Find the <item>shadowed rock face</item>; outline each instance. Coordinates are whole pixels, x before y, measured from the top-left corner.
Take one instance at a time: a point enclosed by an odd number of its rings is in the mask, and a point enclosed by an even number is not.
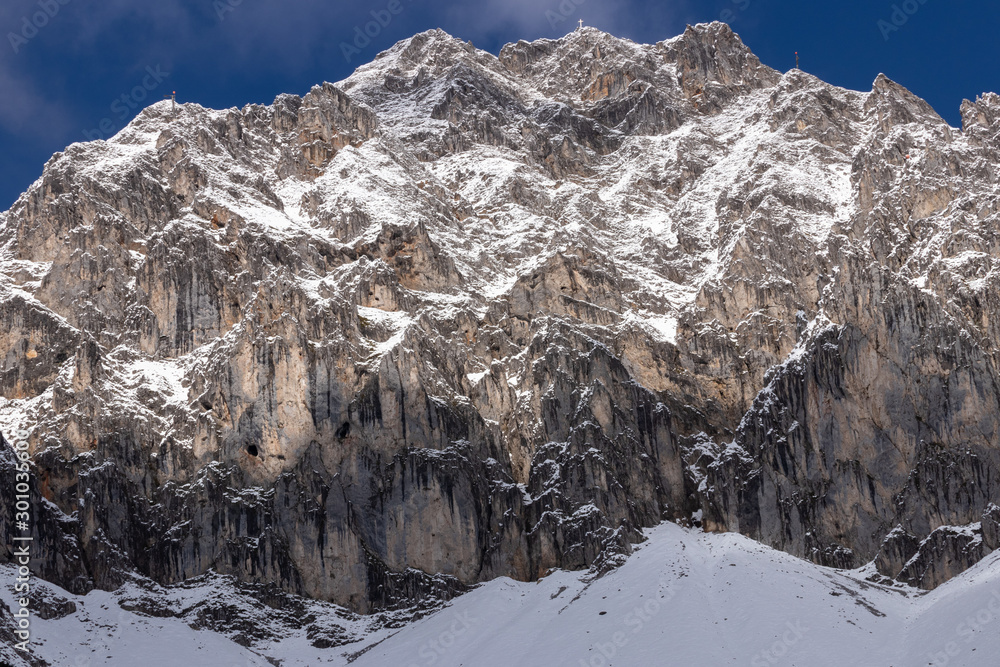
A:
[[[709,530],[735,530],[819,563],[852,568],[874,560],[882,575],[932,588],[997,547],[1000,304],[997,164],[1000,104],[995,94],[963,105],[964,130],[951,129],[927,104],[882,76],[868,94],[836,89],[796,69],[783,75],[762,65],[726,25],[711,23],[657,45],[639,45],[587,28],[560,39],[508,45],[495,57],[436,30],[401,42],[343,82],[238,111],[154,104],[111,141],[70,145],[0,220],[0,426],[31,429],[38,517],[39,573],[74,592],[117,586],[131,570],[169,584],[212,571],[369,611],[455,593],[500,574],[530,580],[553,568],[612,567],[648,525],[699,516]]]

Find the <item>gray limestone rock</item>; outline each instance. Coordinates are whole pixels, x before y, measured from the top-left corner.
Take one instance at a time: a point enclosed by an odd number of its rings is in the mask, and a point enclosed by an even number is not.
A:
[[[701,516],[705,529],[737,531],[820,564],[852,568],[873,561],[882,574],[924,587],[939,585],[997,547],[1000,393],[1000,203],[994,166],[1000,156],[1000,104],[995,94],[962,105],[964,129],[951,128],[923,101],[881,75],[868,93],[839,89],[797,70],[782,74],[762,65],[729,27],[716,22],[655,45],[639,45],[587,27],[558,39],[508,45],[496,57],[436,30],[403,41],[341,82],[239,110],[153,104],[113,139],[70,146],[47,164],[41,178],[0,219],[0,427],[30,429],[40,575],[74,592],[120,586],[135,572],[167,585],[214,572],[253,586],[335,602],[363,612],[442,600],[498,575],[530,581],[553,568],[611,568],[652,524]],[[232,610],[206,609],[198,623],[232,625]],[[0,512],[0,536],[12,531],[11,518]],[[5,444],[0,468],[15,464]]]

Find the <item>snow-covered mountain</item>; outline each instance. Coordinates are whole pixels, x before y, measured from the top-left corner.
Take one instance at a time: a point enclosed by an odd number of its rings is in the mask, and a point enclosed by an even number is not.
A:
[[[639,45],[587,27],[559,39],[507,45],[496,57],[437,30],[401,42],[341,82],[239,110],[156,103],[111,140],[72,145],[49,161],[42,176],[0,220],[0,431],[30,430],[36,574],[75,595],[220,577],[249,608],[255,587],[301,611],[310,599],[383,616],[383,626],[398,625],[485,581],[473,597],[561,569],[607,573],[623,563],[642,533],[666,520],[742,535],[821,565],[866,571],[871,580],[936,588],[1000,547],[1000,414],[997,161],[1000,142],[1000,97],[990,94],[962,106],[963,128],[951,128],[926,103],[881,75],[870,92],[843,91],[796,69],[782,74],[763,65],[726,25],[713,22],[656,45]],[[0,484],[0,535],[12,535],[13,487]],[[218,629],[239,633],[241,609],[235,602]],[[6,444],[0,474],[10,476],[13,462]],[[329,644],[322,626],[309,641]]]
[[[300,614],[325,631],[297,624],[287,610],[235,590],[230,582],[211,577],[169,589],[132,583],[113,593],[94,591],[79,597],[53,587],[45,591],[49,618],[38,622],[38,654],[53,665],[128,667],[139,664],[155,667],[213,664],[231,667],[401,666],[550,667],[669,665],[842,667],[994,666],[1000,645],[1000,557],[996,554],[929,593],[903,585],[889,587],[866,582],[870,570],[842,571],[814,565],[732,533],[715,535],[666,523],[645,533],[648,538],[622,566],[601,577],[559,570],[536,582],[520,582],[504,577],[488,582],[423,618],[407,622],[381,614],[364,618],[322,603],[306,603]],[[242,628],[213,633],[227,610],[239,609]],[[0,659],[18,655],[0,646]],[[12,596],[4,590],[0,600],[12,606]],[[315,645],[316,638],[327,638],[331,645]]]

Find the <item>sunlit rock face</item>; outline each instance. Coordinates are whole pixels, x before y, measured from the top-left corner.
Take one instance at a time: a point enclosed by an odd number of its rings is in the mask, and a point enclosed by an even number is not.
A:
[[[639,45],[586,27],[561,39],[507,45],[496,57],[437,30],[401,42],[344,81],[239,110],[156,103],[110,141],[75,144],[50,159],[41,177],[0,220],[0,427],[30,429],[38,507],[39,572],[73,592],[116,587],[130,571],[170,584],[211,571],[368,611],[451,594],[501,574],[529,581],[554,568],[613,567],[647,527],[667,519],[732,530],[822,564],[851,568],[873,561],[882,575],[933,588],[996,548],[1000,465],[998,157],[1000,150],[1000,98],[992,94],[962,106],[963,129],[950,128],[926,103],[882,76],[869,92],[843,91],[796,69],[783,75],[761,64],[728,27],[714,22],[655,45]]]

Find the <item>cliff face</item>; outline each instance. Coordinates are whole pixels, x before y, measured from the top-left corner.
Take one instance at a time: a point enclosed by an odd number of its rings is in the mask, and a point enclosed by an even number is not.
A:
[[[783,75],[762,65],[726,25],[711,23],[655,45],[639,45],[587,28],[559,40],[508,45],[495,57],[436,30],[401,42],[344,81],[236,111],[156,103],[111,140],[72,145],[47,163],[43,175],[0,221],[0,427],[31,429],[36,491],[40,573],[74,592],[114,587],[132,570],[167,584],[212,571],[368,611],[448,595],[500,574],[530,580],[553,568],[612,567],[646,527],[665,519],[701,521],[709,530],[734,530],[819,563],[852,568],[874,560],[882,575],[932,588],[999,546],[1000,441],[997,160],[1000,147],[1000,98],[992,94],[963,106],[964,128],[951,129],[927,104],[882,76],[867,94],[832,87],[796,69]]]

